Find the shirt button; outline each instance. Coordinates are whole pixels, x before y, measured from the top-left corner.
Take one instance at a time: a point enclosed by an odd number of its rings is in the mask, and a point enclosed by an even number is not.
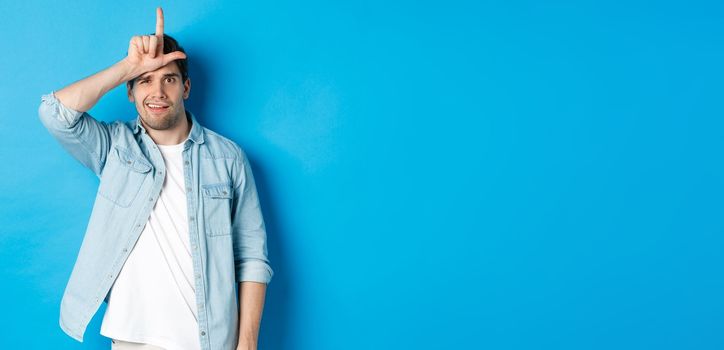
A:
[[[193,190],[191,188],[187,188],[187,191],[190,192]]]
[[[201,334],[203,336],[205,336],[206,332],[205,334],[205,331],[202,331]]]
[[[153,197],[149,198],[149,201],[152,202],[153,201]]]
[[[189,161],[186,161],[184,162],[186,166],[187,165],[189,164]]]
[[[123,252],[127,252],[127,249],[125,248],[124,247]]]
[[[191,221],[195,221],[195,218],[193,217],[190,218]]]

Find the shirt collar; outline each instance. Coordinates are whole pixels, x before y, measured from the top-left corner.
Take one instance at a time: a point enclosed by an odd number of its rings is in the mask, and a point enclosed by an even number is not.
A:
[[[186,113],[187,119],[193,124],[189,133],[188,139],[198,144],[204,143],[204,135],[203,128],[198,122],[194,114],[186,109]],[[140,114],[136,119],[135,126],[133,132],[135,134],[142,130],[143,130],[145,134],[145,127],[141,124]]]

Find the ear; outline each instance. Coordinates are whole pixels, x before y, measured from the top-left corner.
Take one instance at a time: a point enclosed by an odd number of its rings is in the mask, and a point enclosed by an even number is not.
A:
[[[130,102],[133,103],[135,102],[135,98],[133,96],[132,90],[131,86],[130,81],[126,83],[127,91],[127,95]]]
[[[183,99],[188,99],[190,94],[191,84],[191,79],[187,77],[187,78],[184,84],[184,88]]]

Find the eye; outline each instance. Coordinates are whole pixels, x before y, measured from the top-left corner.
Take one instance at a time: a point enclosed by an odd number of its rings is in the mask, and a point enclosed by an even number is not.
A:
[[[147,83],[147,80],[141,80],[137,83],[139,84],[143,84]]]
[[[168,83],[171,83],[175,81],[175,78],[173,77],[167,77],[166,80]]]

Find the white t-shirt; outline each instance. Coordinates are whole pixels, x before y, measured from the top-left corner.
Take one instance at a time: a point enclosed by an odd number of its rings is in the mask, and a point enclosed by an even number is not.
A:
[[[189,239],[187,204],[182,159],[183,144],[168,146],[158,145],[165,162],[166,174],[163,186],[158,199],[137,242],[123,266],[111,289],[100,332],[103,336],[126,341],[151,344],[169,350],[184,349],[200,349],[193,269]]]

